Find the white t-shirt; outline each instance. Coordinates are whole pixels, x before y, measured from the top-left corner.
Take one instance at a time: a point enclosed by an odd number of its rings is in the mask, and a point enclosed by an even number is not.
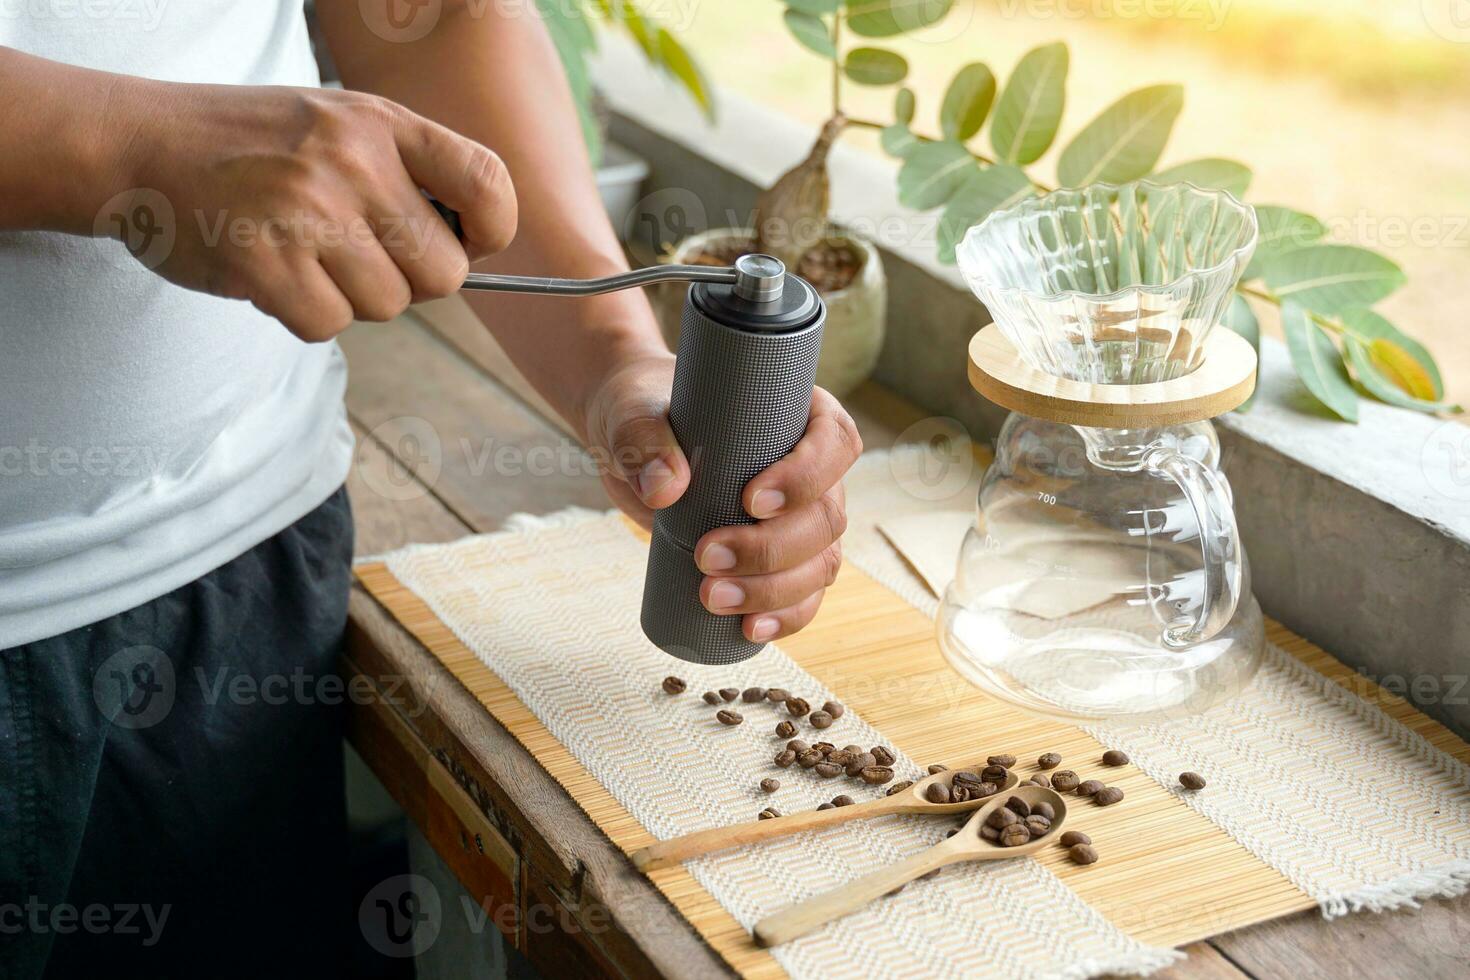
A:
[[[336,345],[306,345],[247,303],[218,299],[170,285],[130,258],[119,242],[43,233],[0,233],[0,649],[60,634],[148,602],[217,568],[288,526],[320,504],[344,482],[354,449],[344,410],[345,363]],[[312,86],[319,82],[299,0],[0,0],[0,44],[69,64],[174,81]]]

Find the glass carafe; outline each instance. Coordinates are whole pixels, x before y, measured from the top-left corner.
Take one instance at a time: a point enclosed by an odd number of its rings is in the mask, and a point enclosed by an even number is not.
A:
[[[980,489],[977,519],[962,545],[957,572],[942,601],[937,627],[944,655],[962,676],[991,694],[1041,713],[1074,720],[1132,723],[1199,712],[1243,689],[1259,664],[1263,641],[1263,617],[1254,599],[1228,484],[1219,470],[1219,443],[1210,421],[1117,428],[1079,426],[1012,413],[997,438],[995,459]],[[1027,366],[1053,376],[1100,385],[1151,385],[1187,375],[1201,365],[1206,338],[1221,318],[1257,241],[1255,213],[1225,192],[1143,183],[1059,191],[992,215],[968,233],[958,252],[960,269]]]

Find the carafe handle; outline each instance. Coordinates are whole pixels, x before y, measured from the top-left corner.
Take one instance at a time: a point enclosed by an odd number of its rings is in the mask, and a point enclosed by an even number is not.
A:
[[[1143,461],[1145,470],[1166,477],[1176,483],[1189,503],[1196,517],[1203,560],[1202,602],[1193,622],[1169,625],[1164,632],[1164,641],[1172,647],[1186,646],[1213,638],[1232,620],[1241,596],[1244,579],[1243,551],[1228,487],[1212,467],[1173,448],[1156,448]]]

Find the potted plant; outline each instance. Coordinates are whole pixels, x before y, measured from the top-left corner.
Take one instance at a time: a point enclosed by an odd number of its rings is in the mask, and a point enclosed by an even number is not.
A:
[[[1123,95],[1063,146],[1054,182],[1046,182],[1027,171],[1057,139],[1063,115],[1069,54],[1064,43],[1045,44],[1024,55],[1002,88],[988,65],[976,62],[958,68],[939,105],[937,132],[916,129],[916,95],[902,86],[909,65],[901,55],[871,42],[935,25],[949,15],[955,0],[785,0],[784,22],[796,42],[832,64],[832,115],[810,156],[760,197],[753,228],[712,231],[679,244],[672,260],[725,262],[746,250],[772,251],[819,284],[834,307],[853,289],[865,297],[828,326],[833,354],[845,347],[843,380],[827,384],[841,392],[856,383],[844,368],[870,370],[882,338],[882,274],[872,245],[834,232],[826,220],[826,152],[846,127],[878,130],[884,150],[901,161],[897,182],[900,202],[916,211],[937,213],[939,259],[952,265],[956,243],[990,212],[1051,189],[1099,182],[1124,183],[1147,177],[1156,182],[1185,181],[1245,196],[1253,173],[1234,159],[1204,158],[1156,170],[1185,97],[1180,85],[1154,85]],[[1354,422],[1361,393],[1403,408],[1438,414],[1460,410],[1444,401],[1443,382],[1430,352],[1370,307],[1404,284],[1406,276],[1390,258],[1355,245],[1327,241],[1324,223],[1289,206],[1256,204],[1262,241],[1225,320],[1259,347],[1258,309],[1276,307],[1294,367],[1307,390],[1333,415]],[[850,118],[840,106],[843,82],[896,88],[891,122]],[[988,124],[988,151],[977,145]],[[876,326],[850,322],[875,317]]]

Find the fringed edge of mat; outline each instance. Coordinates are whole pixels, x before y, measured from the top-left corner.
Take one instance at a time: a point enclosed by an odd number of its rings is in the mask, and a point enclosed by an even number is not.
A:
[[[1324,918],[1331,919],[1362,911],[1378,913],[1406,908],[1419,908],[1423,900],[1438,898],[1456,898],[1470,891],[1470,860],[1453,862],[1436,868],[1420,870],[1388,881],[1363,887],[1342,895],[1325,897],[1319,902]]]
[[[1094,977],[1112,975],[1146,976],[1178,964],[1187,958],[1187,953],[1162,947],[1149,947],[1134,954],[1116,957],[1089,958],[1066,969],[1050,975],[1063,980],[1089,980]]]
[[[570,526],[620,514],[617,509],[597,510],[576,506],[572,506],[546,514],[534,514],[526,512],[518,512],[508,516],[497,531],[464,536],[451,542],[423,543],[411,544],[395,550],[354,558],[354,566],[373,564],[387,564],[393,560],[426,551],[436,550],[470,541],[495,538],[526,533],[553,526]]]

